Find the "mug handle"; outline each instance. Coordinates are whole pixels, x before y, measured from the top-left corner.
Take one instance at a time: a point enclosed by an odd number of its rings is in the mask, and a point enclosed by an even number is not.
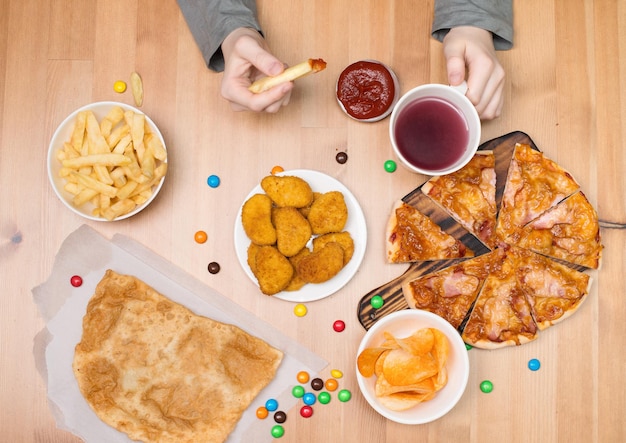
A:
[[[448,85],[451,87],[456,90],[463,95],[465,95],[468,89],[466,81],[464,81],[459,85],[455,85],[457,86]]]

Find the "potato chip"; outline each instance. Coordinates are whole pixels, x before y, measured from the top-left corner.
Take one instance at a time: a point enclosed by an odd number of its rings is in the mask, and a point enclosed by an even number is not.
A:
[[[382,348],[367,348],[362,352],[359,355],[357,359],[357,366],[360,373],[365,377],[370,377],[374,374],[374,370],[376,363],[383,352],[388,349],[380,347]]]
[[[384,341],[380,346],[363,349],[357,358],[357,366],[362,376],[369,377],[376,374],[375,394],[383,406],[391,410],[398,411],[406,410],[432,398],[447,384],[448,374],[446,365],[449,352],[449,343],[447,337],[440,331],[434,328],[423,328],[406,337],[400,339],[387,331],[383,332]]]
[[[390,384],[398,386],[405,386],[415,384],[438,373],[438,363],[430,354],[418,355],[408,352],[403,349],[394,349],[386,357],[383,367],[383,373]]]

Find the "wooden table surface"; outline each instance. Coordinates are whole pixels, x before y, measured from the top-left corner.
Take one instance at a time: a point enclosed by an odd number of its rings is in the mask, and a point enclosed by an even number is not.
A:
[[[155,3],[144,0],[0,0],[0,423],[3,442],[76,442],[79,438],[57,428],[47,403],[46,385],[34,366],[33,337],[45,326],[30,291],[49,277],[56,252],[67,235],[86,223],[106,237],[119,233],[133,238],[328,360],[325,377],[333,367],[345,372],[341,384],[353,392],[352,401],[319,407],[311,419],[301,418],[296,409],[289,411],[284,442],[506,441],[559,442],[626,442],[626,358],[626,304],[624,298],[626,196],[626,6],[619,0],[527,0],[515,2],[515,48],[498,54],[508,73],[502,117],[483,124],[483,142],[518,129],[529,134],[539,148],[573,174],[603,220],[604,261],[587,301],[573,317],[541,334],[537,342],[497,351],[470,350],[470,382],[459,404],[448,415],[428,425],[410,426],[389,422],[371,409],[359,392],[354,372],[356,348],[365,332],[356,317],[357,302],[364,294],[401,274],[407,268],[384,263],[383,234],[391,205],[425,180],[401,168],[389,174],[382,165],[394,156],[388,139],[388,120],[369,125],[352,121],[340,112],[334,97],[334,82],[345,65],[363,58],[378,59],[395,68],[403,91],[425,82],[446,82],[440,44],[429,37],[433,1],[260,1],[259,12],[270,45],[282,60],[293,65],[307,57],[322,57],[329,63],[326,71],[298,82],[289,106],[275,116],[233,112],[219,95],[221,75],[208,71],[174,0]],[[238,264],[233,245],[233,223],[245,195],[277,164],[286,169],[316,169],[338,179],[352,191],[364,210],[368,231],[366,255],[356,276],[336,295],[308,304],[308,316],[295,317],[292,303],[262,297]],[[112,100],[132,103],[131,93],[117,94],[112,85],[135,70],[144,76],[145,100],[142,109],[159,125],[169,148],[170,170],[162,192],[148,210],[128,220],[113,223],[89,222],[63,207],[49,185],[46,169],[47,145],[57,125],[73,110],[90,102]],[[192,237],[199,228],[208,232],[208,242],[198,246]],[[493,393],[482,394],[478,384],[487,378],[494,383]],[[212,173],[222,178],[219,188],[210,188],[205,181]],[[539,358],[542,369],[532,373],[526,366],[530,358]],[[206,271],[208,262],[219,261],[222,271],[214,275]],[[343,319],[347,326],[341,334],[331,330],[335,319]],[[349,155],[348,163],[340,164],[334,158],[342,150]]]

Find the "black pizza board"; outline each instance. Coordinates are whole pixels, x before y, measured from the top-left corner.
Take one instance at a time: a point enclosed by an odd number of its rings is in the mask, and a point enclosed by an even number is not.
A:
[[[449,266],[464,259],[426,261],[412,263],[404,273],[395,279],[369,292],[360,299],[357,310],[357,316],[362,326],[367,330],[375,324],[377,320],[391,313],[409,308],[402,292],[402,285],[421,276]],[[476,256],[489,252],[488,248],[474,236],[467,231],[457,222],[421,191],[422,184],[400,200],[414,207],[429,217],[445,231],[462,242],[467,247],[473,251]],[[510,162],[516,143],[529,144],[533,149],[538,150],[535,144],[525,132],[515,131],[479,145],[479,150],[490,150],[494,152],[495,156],[496,188],[496,203],[499,210]],[[371,298],[377,295],[381,296],[383,300],[383,306],[377,309],[372,307]]]

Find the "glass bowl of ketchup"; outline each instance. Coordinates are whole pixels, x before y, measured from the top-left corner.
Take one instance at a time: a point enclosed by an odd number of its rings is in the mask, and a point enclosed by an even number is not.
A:
[[[374,122],[382,120],[390,114],[400,95],[399,83],[396,75],[387,65],[375,60],[361,60],[351,64],[344,69],[338,78],[336,86],[336,95],[339,106],[349,117],[362,122]]]

